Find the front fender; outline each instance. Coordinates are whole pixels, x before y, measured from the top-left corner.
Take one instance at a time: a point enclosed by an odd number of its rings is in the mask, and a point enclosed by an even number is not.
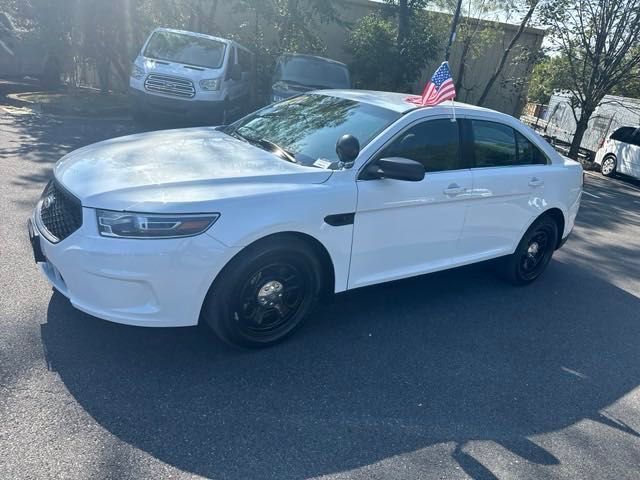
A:
[[[258,240],[273,234],[291,232],[305,234],[317,240],[327,251],[333,263],[335,272],[335,292],[346,291],[351,252],[353,225],[331,226],[323,220],[329,215],[355,212],[356,204],[356,194],[355,185],[346,183],[340,185],[314,184],[297,190],[275,193],[269,197],[260,198],[260,202],[240,199],[222,206],[221,211],[224,222],[214,224],[207,234],[229,247],[242,249]]]

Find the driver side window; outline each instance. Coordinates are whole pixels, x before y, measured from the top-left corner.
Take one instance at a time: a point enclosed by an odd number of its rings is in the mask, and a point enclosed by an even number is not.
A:
[[[410,128],[401,134],[383,151],[381,158],[392,157],[401,157],[417,161],[423,164],[427,172],[434,172],[461,169],[458,123],[449,119],[437,119],[423,122]]]

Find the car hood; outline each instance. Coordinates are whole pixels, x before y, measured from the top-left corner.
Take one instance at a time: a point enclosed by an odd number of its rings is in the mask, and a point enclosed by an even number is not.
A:
[[[90,145],[70,153],[61,159],[54,168],[54,176],[64,187],[81,200],[83,206],[117,210],[130,210],[144,206],[152,206],[159,211],[188,211],[209,201],[220,198],[286,190],[286,187],[323,183],[331,176],[331,171],[290,163],[271,153],[229,136],[210,127],[158,131],[116,138]]]

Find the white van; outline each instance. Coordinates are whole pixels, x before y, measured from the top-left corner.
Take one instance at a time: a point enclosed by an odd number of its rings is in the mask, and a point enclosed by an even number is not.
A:
[[[130,79],[130,96],[133,118],[143,118],[148,114],[169,114],[202,119],[224,124],[232,117],[244,113],[251,107],[253,54],[247,49],[234,41],[198,33],[164,28],[158,28],[151,33],[133,64]]]
[[[601,173],[606,176],[610,176],[619,173],[631,176],[640,179],[640,127],[636,127],[624,126],[614,131],[606,140],[602,146],[598,151],[595,158],[595,163],[601,166]]]

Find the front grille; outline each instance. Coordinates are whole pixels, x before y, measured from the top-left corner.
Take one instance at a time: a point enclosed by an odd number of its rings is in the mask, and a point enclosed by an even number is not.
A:
[[[64,239],[80,228],[82,224],[82,207],[79,200],[60,186],[54,179],[46,187],[38,205],[38,213],[41,226],[45,229],[42,233],[49,240],[55,243]]]
[[[187,79],[165,75],[153,74],[149,74],[145,81],[144,86],[147,91],[183,98],[193,98],[195,95],[195,88],[193,82]]]

